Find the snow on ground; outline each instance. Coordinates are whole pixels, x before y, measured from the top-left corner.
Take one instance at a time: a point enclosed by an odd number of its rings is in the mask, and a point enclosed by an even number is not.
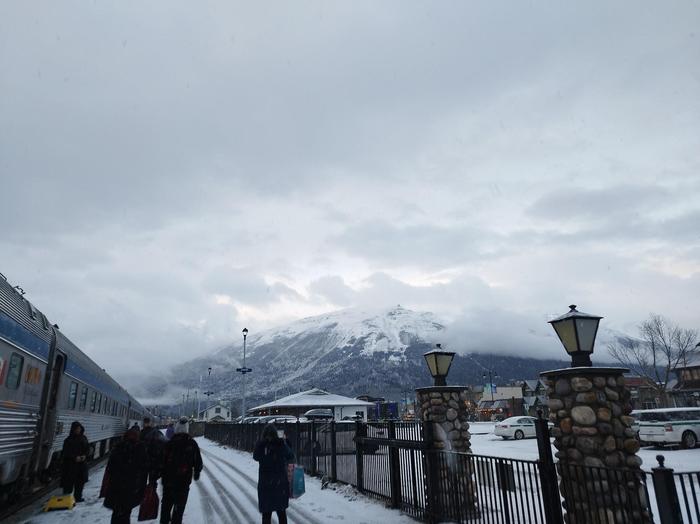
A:
[[[250,454],[226,448],[203,438],[197,438],[202,451],[204,467],[200,480],[192,483],[184,518],[185,522],[193,524],[201,523],[208,524],[253,523],[261,521],[257,505],[257,466]],[[364,524],[408,524],[416,521],[395,510],[388,509],[382,504],[359,494],[350,486],[337,486],[337,490],[330,488],[322,490],[320,480],[306,476],[306,493],[299,499],[291,500],[288,512],[289,522],[297,524],[319,524],[333,522],[342,522]],[[97,498],[105,466],[90,472],[90,480],[84,490],[85,502],[70,511],[40,512],[49,495],[39,503],[7,520],[8,524],[33,524],[108,523],[112,513],[102,506],[103,499]],[[137,521],[138,508],[132,512],[132,523]],[[50,495],[61,494],[59,490]]]
[[[474,454],[530,460],[537,460],[538,454],[536,439],[530,438],[518,441],[514,440],[505,440],[493,434],[494,423],[470,423],[471,441],[471,447]],[[700,471],[700,448],[685,450],[667,447],[662,449],[657,449],[652,446],[641,448],[638,454],[643,460],[642,468],[647,471],[651,471],[651,468],[659,466],[656,460],[656,455],[663,455],[665,459],[665,466],[673,469],[677,472],[695,472]]]

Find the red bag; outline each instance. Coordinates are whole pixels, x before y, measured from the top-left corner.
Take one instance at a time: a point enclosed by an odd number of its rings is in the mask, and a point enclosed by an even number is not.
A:
[[[107,469],[105,469],[104,475],[102,481],[101,487],[99,495],[99,498],[103,498],[106,497],[107,491],[109,487],[109,473]]]
[[[145,487],[144,496],[139,509],[138,521],[152,520],[158,518],[159,498],[155,486],[149,484]]]

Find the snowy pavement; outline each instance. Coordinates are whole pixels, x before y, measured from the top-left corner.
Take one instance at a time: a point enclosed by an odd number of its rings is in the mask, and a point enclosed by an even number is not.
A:
[[[192,483],[184,522],[209,524],[254,523],[261,520],[257,508],[257,466],[250,454],[226,448],[203,438],[198,438],[205,466],[199,482]],[[320,480],[306,476],[306,494],[299,499],[290,501],[289,522],[297,524],[318,524],[332,522],[342,522],[363,524],[400,524],[417,522],[397,511],[386,508],[382,503],[361,495],[349,486],[337,486],[322,490]],[[111,515],[98,497],[99,489],[104,470],[103,466],[90,472],[90,481],[85,488],[85,502],[70,511],[40,513],[46,498],[5,522],[16,524],[108,523]],[[493,423],[472,423],[470,429],[472,433],[472,450],[475,454],[531,460],[538,458],[536,439],[505,440],[492,434]],[[665,449],[658,450],[651,447],[641,449],[639,453],[644,462],[643,468],[648,471],[657,465],[655,456],[662,453],[666,459],[666,465],[678,471],[700,471],[700,448],[692,450]],[[137,512],[136,508],[132,513],[132,522],[136,522]]]
[[[200,523],[211,524],[254,523],[262,521],[257,506],[257,466],[250,454],[226,448],[203,438],[196,438],[202,451],[204,467],[200,480],[192,483],[184,518],[185,523],[195,524]],[[296,524],[319,524],[331,522],[342,522],[364,524],[408,524],[417,522],[395,510],[388,509],[382,504],[359,494],[350,486],[337,486],[336,490],[329,488],[322,490],[320,480],[306,476],[306,493],[299,499],[291,500],[288,512],[289,522]],[[42,508],[49,496],[31,507],[8,519],[6,523],[19,524],[108,523],[112,513],[102,506],[103,499],[98,498],[100,485],[104,470],[103,466],[90,472],[90,479],[84,490],[85,502],[77,505],[74,510],[42,513]],[[132,522],[137,522],[138,508],[132,512]],[[60,494],[59,489],[51,495]]]

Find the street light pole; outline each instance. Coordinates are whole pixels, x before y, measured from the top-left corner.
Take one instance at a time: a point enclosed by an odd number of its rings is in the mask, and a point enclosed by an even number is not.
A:
[[[492,403],[494,401],[493,386],[493,378],[498,378],[498,374],[494,371],[490,369],[488,371],[489,384],[489,388],[491,395],[491,399]],[[483,373],[482,378],[486,380],[486,373]]]
[[[246,367],[246,342],[248,331],[247,327],[242,330],[243,338],[243,366],[235,371],[242,373],[242,389],[241,416],[245,418],[246,412],[246,374],[252,372],[252,369]]]

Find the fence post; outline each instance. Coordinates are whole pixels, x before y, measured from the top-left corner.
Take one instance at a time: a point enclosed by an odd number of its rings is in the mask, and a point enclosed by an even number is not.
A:
[[[363,443],[361,439],[365,436],[366,430],[365,423],[356,420],[355,449],[356,447],[356,464],[357,488],[360,493],[364,492],[363,461]]]
[[[563,524],[563,518],[561,504],[561,500],[558,487],[556,469],[553,458],[547,420],[543,418],[542,410],[538,409],[535,424],[536,434],[539,456],[539,473],[542,490],[546,524]]]
[[[652,478],[657,502],[660,521],[661,524],[683,524],[683,519],[677,491],[674,480],[673,469],[664,467],[664,462],[665,458],[661,455],[657,455],[656,458],[659,464],[659,467],[652,468]]]
[[[388,443],[390,483],[391,501],[391,507],[397,509],[401,507],[401,478],[399,454],[399,450],[396,446],[391,445],[396,439],[396,430],[394,421],[390,420],[388,424]]]
[[[315,421],[313,419],[311,422],[311,456],[312,460],[311,469],[311,475],[314,476],[317,474],[317,437]]]
[[[331,466],[330,477],[332,482],[337,482],[337,462],[336,429],[336,425],[335,420],[331,420]]]
[[[434,447],[434,431],[432,422],[423,422],[423,431],[425,447],[423,451],[426,469],[425,482],[428,523],[434,524],[440,521],[441,513],[438,494],[439,490],[439,478],[440,478],[437,452]]]

